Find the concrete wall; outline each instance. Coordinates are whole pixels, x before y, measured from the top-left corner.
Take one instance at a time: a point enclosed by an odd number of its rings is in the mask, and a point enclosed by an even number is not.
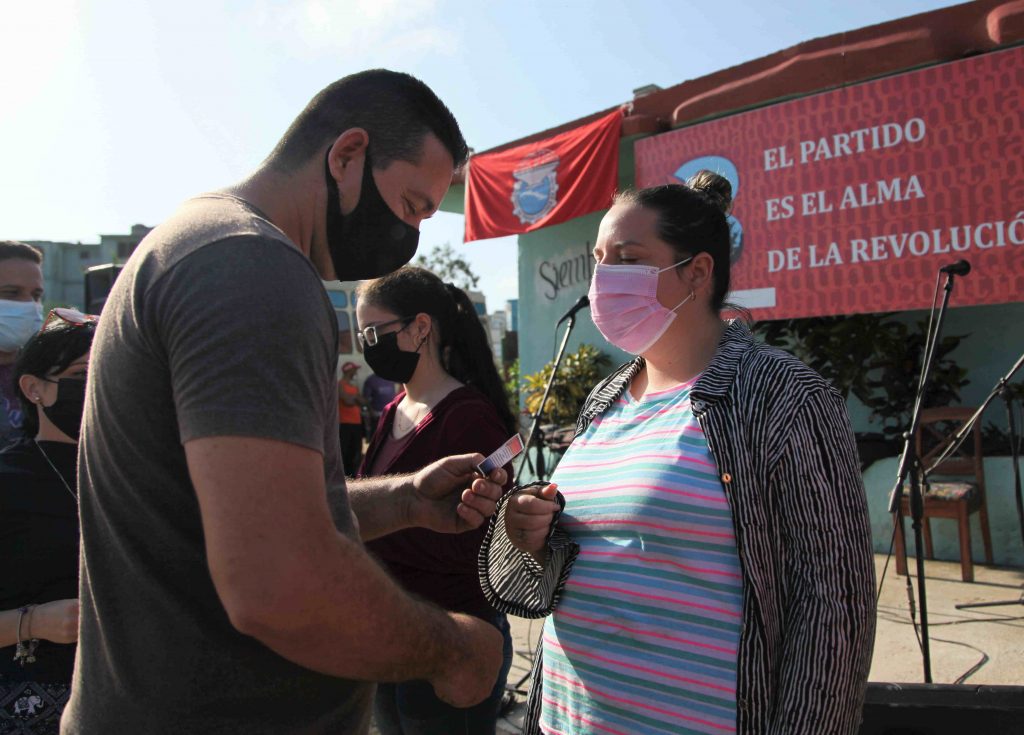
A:
[[[84,273],[90,267],[112,263],[122,263],[152,228],[137,224],[132,226],[130,234],[122,235],[100,235],[100,243],[77,243],[50,241],[25,241],[43,251],[43,271],[46,291],[44,301],[47,306],[69,306],[81,309],[85,307]]]
[[[995,457],[985,459],[985,473],[986,495],[994,563],[1003,566],[1024,566],[1024,546],[1016,505],[1012,462],[1009,457]],[[897,457],[875,462],[866,472],[864,478],[870,514],[874,550],[878,553],[888,553],[893,531],[893,521],[888,512],[888,497],[895,483],[898,466]],[[959,541],[956,520],[937,519],[931,521],[935,558],[943,560],[959,561]],[[984,559],[979,517],[977,512],[970,517],[972,556],[976,563],[982,563]],[[913,531],[909,519],[905,523],[908,554],[915,555]]]
[[[30,244],[40,249],[43,253],[43,268],[45,291],[44,303],[48,306],[69,306],[79,309],[84,308],[84,273],[87,268],[111,262],[111,252],[101,244],[87,244],[44,241],[29,241]]]

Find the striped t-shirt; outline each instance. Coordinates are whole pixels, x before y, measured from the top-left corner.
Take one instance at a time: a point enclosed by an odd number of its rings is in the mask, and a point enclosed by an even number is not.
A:
[[[551,734],[588,733],[729,733],[736,728],[736,663],[741,624],[741,573],[729,507],[708,445],[689,404],[692,382],[636,400],[628,390],[569,447],[552,478],[567,501],[559,524],[579,543],[580,550],[559,605],[544,628],[542,730]]]

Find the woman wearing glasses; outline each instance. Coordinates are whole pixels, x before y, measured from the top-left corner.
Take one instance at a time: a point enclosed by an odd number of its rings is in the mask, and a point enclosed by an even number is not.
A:
[[[508,496],[493,518],[481,559],[489,599],[506,612],[533,618],[547,616],[535,666],[524,733],[856,733],[871,657],[874,626],[874,572],[866,501],[844,399],[818,375],[791,356],[756,342],[743,320],[724,320],[721,315],[730,284],[729,182],[705,170],[685,185],[667,185],[620,194],[600,225],[594,253],[597,262],[589,294],[593,322],[608,341],[635,356],[594,389],[583,406],[574,439],[547,486],[525,488]]]
[[[66,309],[54,309],[39,332],[20,349],[13,374],[24,409],[27,439],[0,452],[0,703],[0,733],[58,733],[61,712],[68,698],[78,632],[78,573],[77,444],[81,423],[89,358],[96,318]]]
[[[404,391],[385,407],[360,469],[360,477],[415,471],[439,458],[452,454],[475,452],[489,455],[517,430],[484,329],[467,294],[422,268],[408,267],[361,285],[357,309],[360,339],[368,365],[379,377],[404,384]],[[504,633],[506,661],[491,696],[476,707],[457,710],[438,699],[428,683],[421,681],[379,685],[375,709],[376,722],[384,735],[425,735],[429,733],[493,733],[512,654],[507,620],[487,603],[480,590],[476,560],[484,529],[453,536],[413,528],[367,543],[367,548],[378,557],[405,588],[449,610],[471,614],[494,623]]]

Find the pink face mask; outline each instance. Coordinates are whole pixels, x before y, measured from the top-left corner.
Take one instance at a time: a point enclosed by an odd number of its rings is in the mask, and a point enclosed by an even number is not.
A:
[[[662,306],[657,297],[659,274],[693,260],[691,256],[661,270],[654,266],[597,264],[589,292],[591,316],[598,329],[608,342],[631,354],[638,355],[644,353],[664,334],[676,317],[676,310],[695,296],[693,292],[671,310]]]

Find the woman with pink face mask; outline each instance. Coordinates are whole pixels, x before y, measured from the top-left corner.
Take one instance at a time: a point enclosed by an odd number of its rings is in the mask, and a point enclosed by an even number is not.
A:
[[[496,609],[524,617],[547,617],[535,665],[524,733],[856,733],[873,645],[875,610],[873,561],[866,501],[844,399],[819,376],[790,355],[755,342],[745,322],[720,317],[729,288],[730,236],[726,219],[732,191],[726,179],[704,171],[685,185],[668,185],[620,194],[602,221],[594,251],[597,263],[589,295],[593,322],[609,342],[636,356],[593,389],[581,412],[575,438],[550,480],[508,494],[493,518],[480,557],[482,587]]]

